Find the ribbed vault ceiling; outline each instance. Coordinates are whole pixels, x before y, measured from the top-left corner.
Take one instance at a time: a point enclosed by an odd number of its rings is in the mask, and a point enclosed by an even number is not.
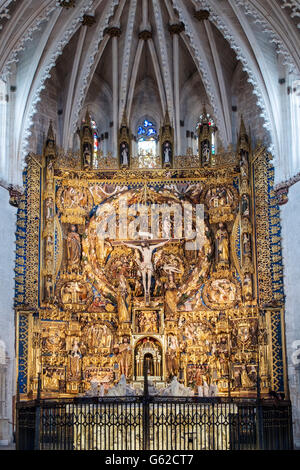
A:
[[[0,70],[3,81],[17,85],[16,104],[16,153],[21,160],[29,149],[31,128],[42,91],[54,78],[60,91],[59,106],[63,111],[60,133],[61,145],[66,148],[72,145],[72,137],[87,104],[96,116],[99,127],[105,129],[117,117],[119,125],[125,112],[133,129],[143,114],[149,114],[160,123],[167,108],[178,134],[181,120],[188,129],[194,125],[204,103],[216,119],[223,145],[227,146],[233,141],[236,130],[233,125],[232,108],[235,93],[234,86],[238,70],[244,69],[247,73],[273,144],[275,154],[280,154],[280,109],[278,83],[283,69],[295,73],[300,72],[300,57],[298,19],[289,2],[278,0],[82,0],[60,2],[56,0],[0,0]],[[174,66],[174,47],[178,47],[179,67],[179,97],[176,93]],[[117,85],[118,91],[117,111],[111,109],[113,90]],[[178,150],[184,151],[179,137]],[[68,9],[68,3],[75,4]]]

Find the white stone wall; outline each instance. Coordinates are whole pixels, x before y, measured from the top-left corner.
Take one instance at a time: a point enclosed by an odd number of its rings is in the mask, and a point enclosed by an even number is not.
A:
[[[13,413],[12,400],[15,390],[15,340],[14,317],[13,303],[14,293],[14,276],[15,246],[14,241],[15,239],[16,209],[9,205],[9,192],[0,186],[0,289],[0,341],[4,343],[6,351],[5,351],[7,366],[7,370],[5,384],[6,389],[2,396],[6,395],[5,416],[0,417],[0,445],[9,445],[12,441],[12,417]],[[4,386],[2,377],[2,386]]]
[[[281,214],[283,246],[284,268],[284,283],[286,299],[286,313],[285,315],[287,350],[289,386],[293,409],[294,435],[295,446],[300,449],[300,182],[290,188],[289,195],[289,201],[286,205],[282,206]]]
[[[243,117],[247,131],[250,129],[252,144],[254,149],[260,140],[267,148],[270,142],[270,137],[268,132],[264,126],[264,120],[261,116],[261,111],[257,104],[257,97],[253,92],[253,86],[248,83],[248,77],[246,72],[241,70],[237,75],[235,79],[235,88],[232,90],[234,98],[233,103],[237,105],[237,112],[238,118],[235,122],[237,127],[233,129],[233,143],[236,143],[236,139],[240,128],[240,117],[243,116]]]

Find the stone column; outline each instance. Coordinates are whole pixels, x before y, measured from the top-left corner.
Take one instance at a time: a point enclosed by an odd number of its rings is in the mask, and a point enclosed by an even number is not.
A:
[[[284,287],[286,299],[285,306],[285,317],[286,339],[287,359],[288,375],[290,396],[292,403],[294,443],[296,449],[300,449],[300,314],[299,310],[300,300],[300,291],[299,287],[300,271],[300,246],[299,242],[300,226],[300,182],[287,189],[285,198],[280,197],[281,209],[282,239],[284,274]]]
[[[12,435],[13,431],[12,426],[13,414],[12,405],[15,392],[15,338],[14,315],[13,305],[14,301],[14,268],[15,254],[16,208],[19,198],[15,196],[11,198],[8,191],[0,186],[0,209],[1,213],[0,224],[0,257],[2,261],[0,265],[0,340],[5,347],[4,356],[5,364],[3,367],[3,373],[2,380],[5,388],[2,392],[5,398],[5,402],[3,407],[4,413],[0,418],[0,450],[2,445],[9,445],[12,441]],[[8,203],[11,200],[11,205]]]
[[[179,35],[184,31],[184,27],[183,23],[177,23],[169,25],[169,31],[173,38],[173,64],[174,68],[173,70],[174,80],[173,84],[174,92],[175,116],[175,145],[174,154],[181,155],[181,139],[180,116],[180,94],[179,71]]]
[[[111,26],[105,31],[110,35],[112,39],[112,65],[113,87],[113,123],[112,146],[112,153],[114,158],[118,158],[118,142],[119,120],[119,69],[118,46],[118,39],[121,35],[121,31],[119,27],[115,26]]]

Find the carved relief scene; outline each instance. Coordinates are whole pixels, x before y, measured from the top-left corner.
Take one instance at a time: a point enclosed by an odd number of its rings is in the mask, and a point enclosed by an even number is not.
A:
[[[36,393],[37,377],[41,377],[41,389],[44,396],[85,395],[96,382],[105,395],[124,375],[127,382],[139,391],[146,375],[162,391],[174,377],[198,396],[256,396],[257,390],[266,395],[272,386],[272,323],[269,310],[262,312],[258,299],[267,280],[256,259],[256,245],[259,235],[252,206],[257,195],[250,176],[255,174],[255,156],[251,153],[249,144],[240,144],[235,165],[228,167],[219,162],[216,154],[213,161],[206,155],[202,166],[190,170],[166,165],[167,152],[161,169],[136,170],[130,167],[129,156],[122,151],[119,170],[95,170],[85,165],[79,170],[61,167],[57,156],[51,125],[44,149],[43,189],[41,206],[42,224],[40,248],[39,295],[38,315],[31,318],[29,336],[34,337],[34,352],[30,356],[28,368],[28,393]],[[239,142],[249,141],[242,122]],[[125,122],[122,131],[126,138]]]
[[[66,431],[63,446],[136,449],[234,447],[277,445],[271,434],[277,432],[284,445],[294,439],[300,449],[300,326],[299,305],[300,251],[300,85],[299,0],[0,0],[0,196],[1,212],[0,407],[0,445],[48,447],[56,445],[53,425]],[[72,414],[71,403],[87,411]],[[48,404],[61,410],[65,406],[63,413],[51,413]],[[114,413],[101,412],[115,402]],[[245,426],[240,404],[252,428]],[[217,427],[227,430],[215,440]],[[277,413],[279,400],[286,419]],[[272,425],[266,407],[271,405]],[[125,412],[135,403],[134,414]],[[169,403],[181,404],[170,411]]]

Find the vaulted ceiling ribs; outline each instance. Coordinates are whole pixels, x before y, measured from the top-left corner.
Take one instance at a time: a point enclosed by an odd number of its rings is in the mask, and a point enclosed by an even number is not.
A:
[[[63,110],[62,146],[67,147],[71,145],[71,137],[76,128],[95,80],[102,80],[104,89],[111,90],[113,115],[108,117],[116,130],[125,112],[131,120],[135,118],[137,107],[136,91],[142,81],[150,80],[157,91],[158,102],[154,111],[163,117],[167,108],[176,130],[178,145],[180,149],[180,124],[184,119],[178,93],[186,87],[191,77],[198,73],[199,89],[206,89],[200,98],[212,110],[218,125],[222,142],[226,147],[232,140],[232,97],[230,93],[230,84],[239,60],[248,74],[268,129],[272,136],[275,154],[279,154],[281,146],[279,133],[280,105],[278,95],[278,78],[271,74],[266,63],[276,62],[276,53],[281,54],[287,67],[294,72],[300,70],[299,35],[296,21],[290,15],[296,11],[287,8],[287,3],[280,0],[229,0],[225,2],[216,2],[212,0],[75,0],[75,8],[64,8],[55,0],[0,0],[0,76],[10,84],[18,84],[19,90],[16,101],[15,163],[20,164],[28,149],[28,140],[41,92],[48,83],[53,68],[59,58],[68,70],[68,83],[61,75]],[[145,55],[150,69],[142,75],[141,70]],[[121,31],[117,38],[108,33],[110,27]],[[177,32],[170,32],[170,26],[183,25]],[[66,54],[68,43],[73,46]],[[257,33],[257,25],[261,25],[261,32]],[[111,57],[116,50],[117,59]]]

